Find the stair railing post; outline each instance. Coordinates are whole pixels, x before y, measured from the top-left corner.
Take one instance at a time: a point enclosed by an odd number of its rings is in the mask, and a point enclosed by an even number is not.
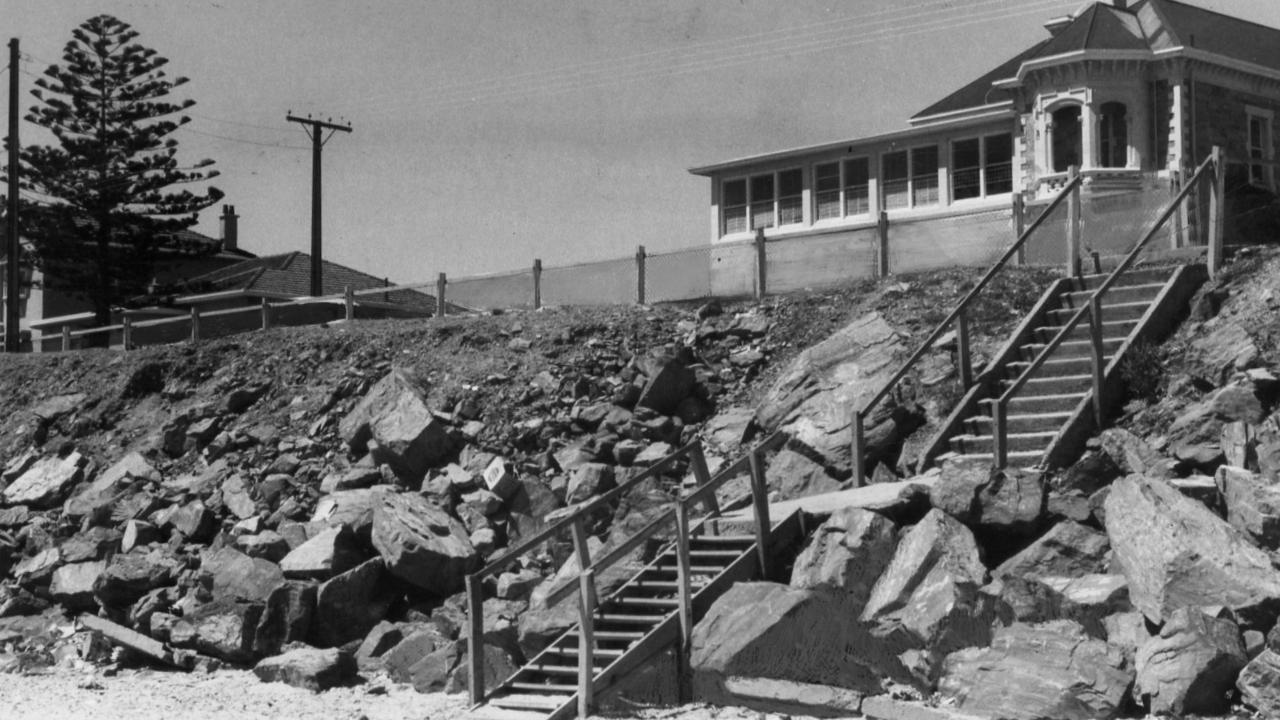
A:
[[[271,306],[267,298],[262,298],[261,305],[261,326],[263,330],[270,329],[272,322],[272,313]]]
[[[968,317],[966,311],[962,310],[957,317],[957,347],[960,377],[965,393],[971,388],[974,382]]]
[[[689,524],[687,507],[683,501],[677,500],[674,507],[676,526],[676,540],[678,604],[680,631],[679,665],[682,669],[680,687],[681,702],[686,701],[689,693],[686,679],[693,626]]]
[[[996,399],[991,408],[993,421],[994,466],[998,469],[1004,469],[1007,465],[1008,452],[1007,443],[1007,411],[1003,397]]]
[[[343,290],[344,300],[344,319],[349,322],[354,320],[355,315],[354,310],[354,296],[353,291],[350,285],[346,285]]]
[[[1066,273],[1068,277],[1076,277],[1080,275],[1081,217],[1081,202],[1080,183],[1075,182],[1079,177],[1079,168],[1073,165],[1069,169],[1069,181],[1073,183],[1071,192],[1068,198],[1067,239],[1067,258]]]
[[[861,411],[854,406],[851,411],[852,441],[852,452],[855,487],[863,487],[866,483],[864,420]]]
[[[572,531],[572,538],[575,552],[578,558],[580,570],[585,570],[591,567],[592,562],[589,549],[585,524],[582,516],[575,517],[571,527]],[[593,597],[593,604],[595,604],[595,598]],[[594,595],[594,585],[593,590]]]
[[[1025,210],[1025,200],[1021,192],[1014,192],[1012,198],[1012,216],[1014,227],[1014,237],[1015,241],[1021,238],[1025,230],[1026,215]],[[1019,245],[1015,257],[1015,261],[1018,266],[1026,266],[1026,243]]]
[[[1207,260],[1209,276],[1215,278],[1222,265],[1223,259],[1223,237],[1224,233],[1226,156],[1225,149],[1220,146],[1214,146],[1212,152],[1214,165],[1210,192]]]
[[[1093,397],[1093,406],[1095,429],[1100,431],[1103,426],[1105,404],[1103,375],[1104,364],[1102,337],[1102,311],[1100,299],[1095,295],[1090,297],[1090,338],[1092,373]]]
[[[132,349],[133,337],[132,318],[125,314],[122,319],[122,349],[125,351]]]
[[[689,451],[690,462],[696,481],[696,487],[701,488],[710,482],[711,477],[701,442],[697,442]],[[718,499],[713,491],[709,493],[705,500],[708,504],[709,516],[720,516],[721,510]]]
[[[446,314],[446,308],[447,302],[446,297],[447,277],[445,272],[440,272],[437,279],[436,318],[444,318]]]
[[[593,688],[594,653],[595,649],[593,622],[596,610],[596,596],[593,570],[584,568],[579,577],[579,626],[578,669],[578,716],[584,720],[591,714],[594,705]]]
[[[199,308],[195,305],[190,306],[190,342],[197,343],[201,338],[200,315]]]
[[[646,261],[647,255],[644,245],[639,245],[635,256],[637,273],[636,298],[637,304],[644,305],[646,301]]]
[[[890,267],[889,258],[889,221],[887,211],[881,210],[878,217],[877,226],[877,236],[876,277],[883,278],[888,276]]]
[[[539,310],[542,306],[541,281],[542,275],[542,260],[539,258],[535,258],[533,263],[532,272],[533,296],[533,310]]]
[[[755,294],[757,300],[762,299],[767,293],[767,254],[764,231],[764,228],[758,228],[754,239],[756,280]]]
[[[469,692],[472,705],[484,702],[485,692],[483,638],[483,600],[480,584],[476,575],[467,575],[465,581],[468,604],[468,630]]]
[[[769,546],[771,530],[767,481],[762,458],[758,450],[754,449],[749,453],[749,462],[751,478],[751,491],[755,524],[756,541],[761,578],[766,580],[770,578]]]

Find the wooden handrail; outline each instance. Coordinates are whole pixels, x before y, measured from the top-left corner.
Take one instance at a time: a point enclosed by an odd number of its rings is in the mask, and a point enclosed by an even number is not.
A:
[[[1007,406],[1015,394],[1025,386],[1032,374],[1040,368],[1088,313],[1100,330],[1101,323],[1100,299],[1114,284],[1120,276],[1130,268],[1146,245],[1156,236],[1180,205],[1198,185],[1207,170],[1215,164],[1216,154],[1203,162],[1146,233],[1056,334],[1040,351],[1032,361],[993,405],[993,435],[995,462],[1000,469],[1007,465]],[[1096,383],[1100,378],[1100,370],[1094,367],[1093,374]],[[1100,345],[1100,339],[1097,330],[1091,330],[1091,338],[1096,337]],[[1101,355],[1096,349],[1092,354],[1096,363]]]
[[[1074,174],[1049,204],[1021,234],[947,316],[935,328],[899,368],[863,406],[853,411],[851,421],[854,480],[860,487],[865,481],[865,419],[878,404],[888,395],[954,322],[960,321],[958,342],[962,345],[961,372],[964,382],[970,383],[974,381],[971,362],[967,355],[969,342],[967,322],[964,313],[978,295],[1010,260],[1020,255],[1026,243],[1064,200],[1077,191],[1083,181],[1078,174]]]

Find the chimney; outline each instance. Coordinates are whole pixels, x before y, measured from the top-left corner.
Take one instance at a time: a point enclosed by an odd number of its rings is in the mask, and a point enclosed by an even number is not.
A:
[[[1127,10],[1128,0],[1111,0],[1111,5],[1118,10],[1125,11]]]
[[[221,234],[222,250],[227,251],[238,250],[238,215],[235,214],[234,206],[228,205],[223,205],[223,213],[220,219],[221,225]]]

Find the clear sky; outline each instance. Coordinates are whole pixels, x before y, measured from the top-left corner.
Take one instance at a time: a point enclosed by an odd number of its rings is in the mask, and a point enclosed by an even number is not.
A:
[[[650,252],[708,243],[708,180],[687,174],[689,166],[901,128],[909,116],[1044,36],[1043,22],[1081,7],[1080,0],[281,0],[0,0],[0,33],[21,40],[23,109],[30,105],[31,82],[49,62],[57,62],[73,28],[97,12],[111,13],[140,31],[139,41],[170,59],[170,73],[192,78],[176,97],[195,99],[191,123],[178,133],[181,160],[215,159],[222,176],[215,181],[240,214],[240,245],[259,254],[309,249],[311,147],[300,126],[284,122],[287,111],[349,121],[354,132],[335,136],[324,149],[324,257],[401,282],[527,267],[538,256],[547,266],[629,255],[642,243]],[[1195,4],[1280,28],[1278,0],[1189,0]],[[203,212],[197,230],[218,236],[217,207]],[[23,143],[38,139],[30,126],[23,126]]]

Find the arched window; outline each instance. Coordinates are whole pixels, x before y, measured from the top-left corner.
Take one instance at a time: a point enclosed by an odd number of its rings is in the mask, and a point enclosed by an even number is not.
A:
[[[1052,112],[1052,167],[1054,172],[1066,172],[1072,165],[1080,167],[1082,155],[1081,105],[1069,105]]]
[[[1099,152],[1101,166],[1107,168],[1122,168],[1128,166],[1128,147],[1126,105],[1118,102],[1108,102],[1101,105],[1099,130],[1100,134]]]

